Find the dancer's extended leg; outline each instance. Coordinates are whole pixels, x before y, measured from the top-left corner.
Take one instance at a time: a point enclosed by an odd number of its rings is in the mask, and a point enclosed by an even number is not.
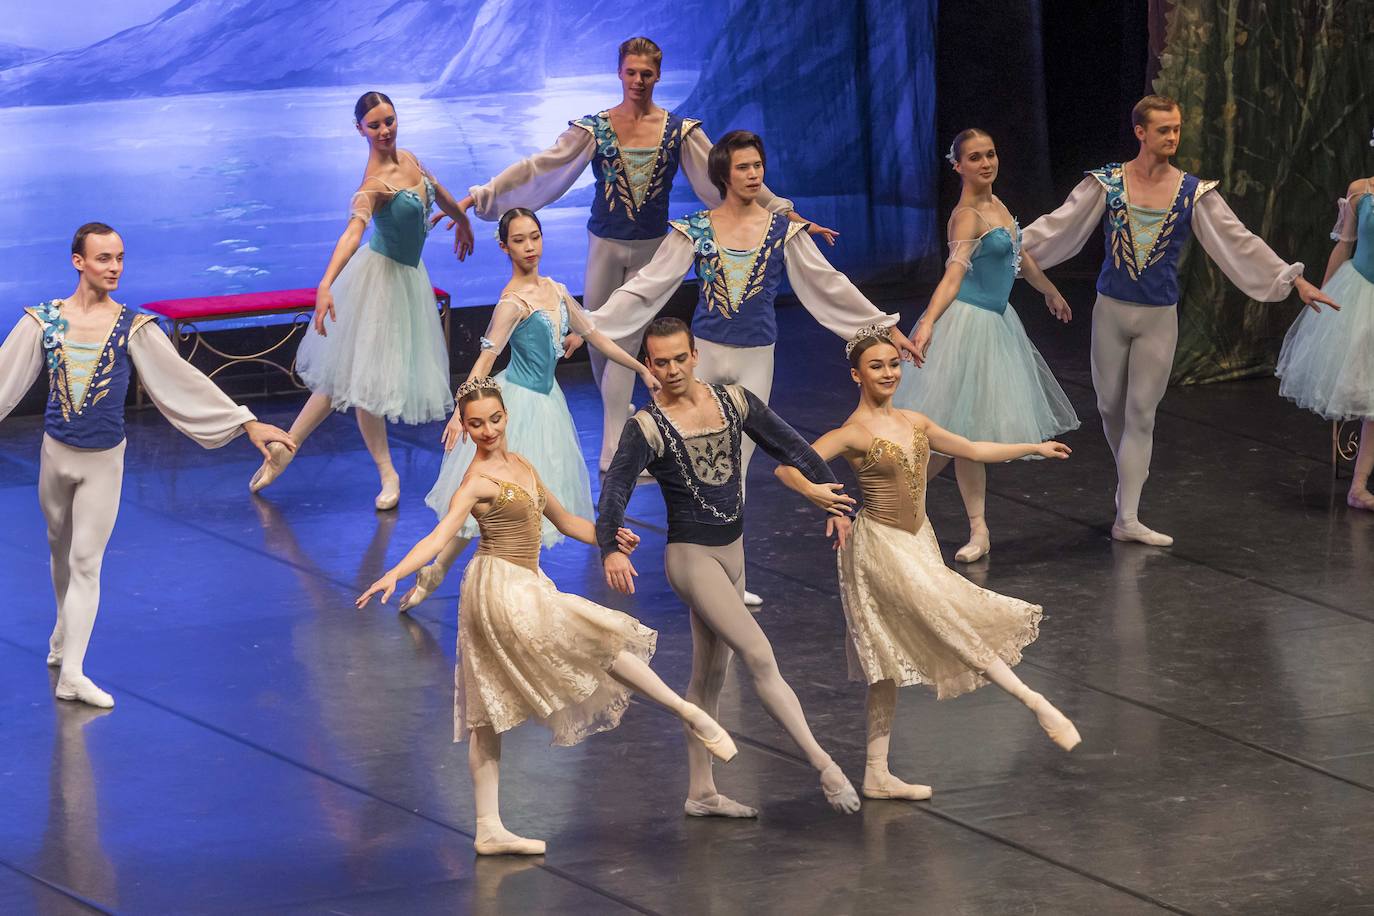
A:
[[[469,732],[469,768],[473,784],[476,815],[476,834],[474,846],[479,855],[517,854],[530,855],[544,854],[546,847],[544,841],[521,837],[504,828],[499,811],[499,773],[501,746],[500,736],[489,726],[478,726]]]
[[[113,698],[85,676],[83,666],[100,601],[100,575],[104,552],[117,516],[121,491],[125,442],[109,450],[92,451],[72,448],[44,436],[38,497],[48,524],[50,546],[57,551],[66,548],[65,555],[54,553],[52,559],[54,585],[61,602],[57,612],[61,637],[60,656],[61,669],[55,693],[59,699],[75,700],[103,708],[113,707]]]
[[[289,432],[299,448],[319,425],[328,417],[332,410],[329,397],[318,392],[311,395],[293,422]],[[250,481],[250,491],[256,493],[272,483],[285,469],[294,458],[296,454],[279,444],[273,443],[268,446],[271,457],[265,460]]]
[[[984,677],[1023,703],[1035,714],[1040,725],[1053,742],[1066,751],[1072,750],[1081,740],[1073,723],[1050,703],[1046,698],[1032,690],[1019,679],[1008,665],[999,659],[982,672]]]
[[[970,524],[970,541],[955,554],[956,561],[968,563],[975,561],[990,553],[990,535],[985,518],[986,490],[986,464],[966,459],[956,459],[955,464],[956,478]]]
[[[1360,440],[1351,484],[1346,501],[1351,507],[1374,511],[1374,495],[1370,491],[1368,486],[1371,473],[1374,469],[1374,420],[1366,420],[1361,424]]]
[[[714,719],[719,720],[719,700],[733,652],[694,612],[688,610],[692,633],[693,665],[685,700],[697,706]],[[698,741],[688,741],[689,791],[684,807],[685,813],[692,816],[709,816],[750,818],[758,816],[757,809],[740,803],[718,792],[714,782],[711,755]]]
[[[888,679],[869,685],[867,696],[867,746],[866,765],[862,788],[865,797],[880,799],[923,800],[932,797],[931,786],[904,783],[890,773],[888,760],[891,732],[897,698],[897,687],[895,681]]]
[[[389,447],[385,418],[371,413],[360,408],[355,409],[357,423],[367,448],[376,466],[382,488],[374,500],[375,507],[379,510],[395,509],[399,501],[399,477],[394,468]]]
[[[858,795],[841,770],[814,738],[796,695],[780,674],[772,648],[765,635],[742,601],[739,582],[743,571],[743,553],[741,541],[722,547],[711,547],[679,542],[666,545],[665,563],[670,583],[676,592],[709,629],[739,655],[766,710],[788,733],[810,763],[821,775],[822,787],[833,808],[848,813],[858,811]]]
[[[608,671],[620,683],[669,710],[683,722],[695,743],[699,743],[716,758],[727,761],[735,756],[736,750],[733,740],[713,717],[675,693],[641,658],[622,650]]]

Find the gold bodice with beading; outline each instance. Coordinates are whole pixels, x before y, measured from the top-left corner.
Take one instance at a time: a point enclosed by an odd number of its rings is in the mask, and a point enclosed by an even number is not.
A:
[[[481,516],[475,517],[481,534],[476,555],[497,557],[533,571],[538,569],[541,540],[541,527],[546,498],[542,483],[536,479],[536,494],[532,495],[519,484],[482,474],[501,488],[500,496]]]
[[[863,459],[854,465],[863,497],[862,514],[876,522],[916,534],[925,523],[926,470],[929,457],[929,443],[923,430],[913,428],[911,447],[905,448],[889,439],[875,437]]]

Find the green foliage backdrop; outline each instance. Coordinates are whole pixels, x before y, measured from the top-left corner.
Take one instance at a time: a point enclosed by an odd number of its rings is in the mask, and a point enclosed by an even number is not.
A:
[[[1220,191],[1247,226],[1266,240],[1282,258],[1305,262],[1307,279],[1320,284],[1330,250],[1329,233],[1336,214],[1335,202],[1352,180],[1369,175],[1374,152],[1368,144],[1374,120],[1371,80],[1374,76],[1374,3],[1369,0],[1179,0],[1169,13],[1167,39],[1154,91],[1179,99],[1185,120],[1177,164],[1204,179],[1220,179]],[[1285,303],[1255,303],[1230,284],[1196,244],[1181,263],[1180,341],[1172,379],[1175,384],[1207,383],[1270,373],[1284,333],[1301,306],[1295,296]]]

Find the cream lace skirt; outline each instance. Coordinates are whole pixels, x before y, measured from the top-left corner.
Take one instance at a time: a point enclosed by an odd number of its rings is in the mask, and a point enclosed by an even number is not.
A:
[[[554,745],[574,745],[592,734],[617,727],[629,702],[629,691],[606,672],[622,650],[647,661],[654,652],[657,634],[630,616],[558,590],[547,576],[496,557],[477,555],[467,566],[460,591],[458,661],[455,673],[455,741],[463,741],[473,727],[490,726],[499,734],[531,718],[551,729]]]
[[[915,534],[876,522],[859,513],[845,548],[838,553],[839,582],[847,626],[850,679],[873,683],[891,678],[900,686],[931,683],[943,700],[974,690],[987,682],[979,673],[998,658],[1013,666],[1021,660],[1021,650],[1036,639],[1043,608],[981,588],[946,566],[929,521]]]

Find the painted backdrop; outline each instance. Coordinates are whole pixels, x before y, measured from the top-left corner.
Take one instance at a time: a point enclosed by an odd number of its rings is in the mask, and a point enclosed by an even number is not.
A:
[[[758,130],[769,144],[769,183],[806,213],[844,233],[834,261],[862,278],[903,273],[934,250],[934,0],[819,0],[798,5],[780,0],[652,0],[632,5],[604,0],[237,0],[131,0],[113,5],[74,0],[62,15],[42,4],[17,4],[0,27],[0,197],[0,300],[8,310],[71,291],[66,248],[76,225],[97,218],[119,228],[129,249],[124,301],[316,285],[345,218],[367,156],[350,120],[355,97],[374,87],[389,93],[399,108],[401,145],[416,152],[457,197],[513,160],[550,144],[569,120],[618,102],[616,46],[629,35],[648,34],[666,51],[659,103],[701,118],[712,137],[738,126]],[[488,224],[479,223],[477,256],[461,266],[451,257],[451,233],[432,234],[424,258],[436,283],[455,291],[458,306],[491,303],[509,273]],[[543,214],[547,231],[545,271],[581,291],[590,171],[566,199]],[[684,181],[672,211],[696,206]]]

